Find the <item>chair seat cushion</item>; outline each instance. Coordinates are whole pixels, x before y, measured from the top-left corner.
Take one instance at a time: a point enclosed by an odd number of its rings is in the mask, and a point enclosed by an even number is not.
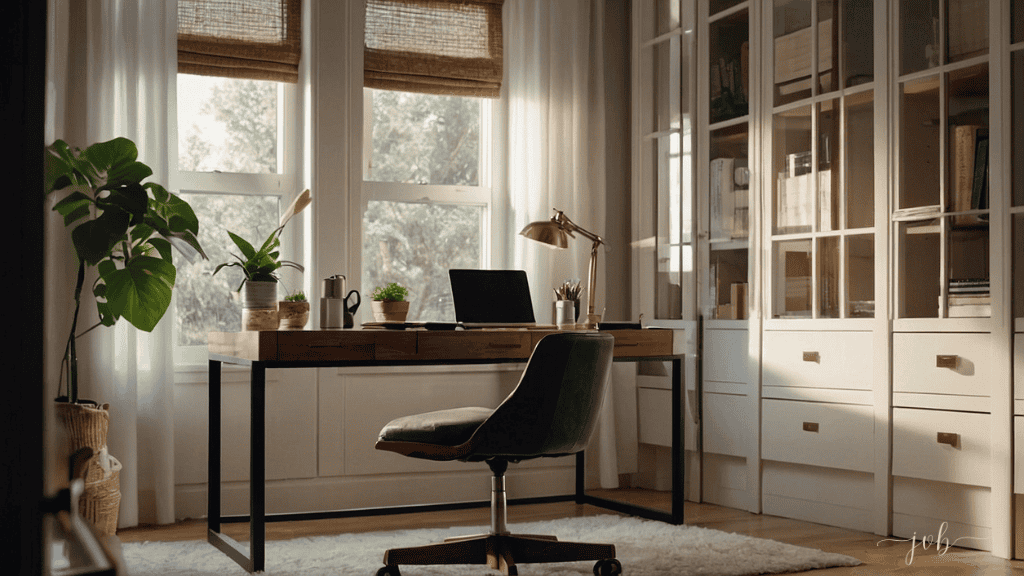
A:
[[[411,442],[449,446],[456,446],[467,442],[476,430],[492,414],[493,409],[478,407],[466,407],[431,412],[397,418],[384,426],[379,435],[379,440],[389,442]]]

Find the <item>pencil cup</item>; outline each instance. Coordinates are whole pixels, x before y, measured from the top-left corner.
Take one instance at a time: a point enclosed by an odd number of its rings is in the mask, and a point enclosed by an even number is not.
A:
[[[575,306],[573,301],[569,300],[556,300],[556,324],[559,329],[571,329],[575,328]]]

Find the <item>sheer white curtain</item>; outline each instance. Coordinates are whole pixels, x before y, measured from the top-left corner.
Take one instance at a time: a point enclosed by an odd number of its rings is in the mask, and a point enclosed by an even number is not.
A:
[[[584,229],[606,236],[605,111],[603,35],[604,0],[506,0],[504,13],[507,120],[507,180],[510,199],[508,229],[512,233],[510,265],[528,272],[537,319],[543,323],[552,322],[553,288],[566,280],[579,280],[586,286],[591,243],[581,236],[565,250],[554,250],[516,235],[529,222],[550,218],[556,207]],[[617,420],[635,424],[635,418],[615,418],[616,414],[636,407],[612,401],[613,389],[628,381],[631,367],[615,366],[614,383],[606,397],[603,417],[587,456],[597,466],[587,466],[591,479],[606,488],[618,487],[618,474],[635,471],[635,433],[615,424]],[[606,256],[599,255],[596,312],[603,311]]]
[[[49,0],[47,119],[47,143],[59,138],[78,148],[120,136],[132,139],[138,146],[140,159],[154,170],[151,180],[166,185],[168,173],[168,100],[176,67],[176,3],[172,0]],[[80,397],[110,404],[109,452],[124,465],[120,477],[121,502],[119,528],[150,522],[167,523],[174,521],[172,308],[151,334],[140,332],[123,320],[112,328],[97,328],[79,340]],[[67,231],[59,218],[50,213],[46,224],[47,284],[45,291],[47,382],[56,396],[59,365],[73,310],[75,262]],[[89,327],[96,322],[95,304],[84,298],[79,326]]]

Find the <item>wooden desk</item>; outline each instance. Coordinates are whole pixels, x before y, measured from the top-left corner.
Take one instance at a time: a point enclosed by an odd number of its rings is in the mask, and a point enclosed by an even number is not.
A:
[[[357,329],[343,330],[248,331],[237,333],[214,332],[209,335],[209,445],[208,478],[208,541],[250,572],[263,571],[265,566],[265,522],[363,515],[461,507],[457,505],[445,505],[267,515],[265,507],[266,456],[265,452],[266,368],[478,364],[526,362],[540,338],[556,331],[542,330],[463,330],[451,331]],[[677,524],[683,524],[683,381],[682,368],[684,337],[683,330],[646,329],[610,331],[615,338],[614,361],[664,360],[672,363],[672,416],[673,436],[672,458],[673,492],[671,513],[586,495],[584,491],[584,453],[577,454],[575,495],[575,502],[596,505],[622,512]],[[221,513],[221,363],[250,366],[250,514],[246,517],[224,517]],[[250,525],[250,544],[247,548],[221,532],[221,523],[247,520]]]

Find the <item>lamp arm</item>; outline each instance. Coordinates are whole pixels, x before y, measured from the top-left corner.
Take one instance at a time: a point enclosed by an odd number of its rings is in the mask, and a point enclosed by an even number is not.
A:
[[[595,243],[595,249],[597,244],[604,244],[603,238],[581,227],[566,216],[562,211],[555,209],[556,214],[550,219],[562,226],[567,232],[574,233],[572,232],[578,233]]]

